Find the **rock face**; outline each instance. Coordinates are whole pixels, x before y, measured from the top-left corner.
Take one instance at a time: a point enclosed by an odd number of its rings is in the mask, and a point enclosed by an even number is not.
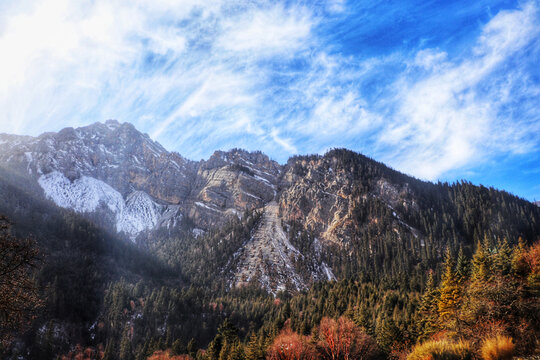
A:
[[[280,166],[275,161],[271,161],[267,156],[259,152],[250,153],[246,151],[236,149],[228,152],[216,151],[208,161],[201,162],[196,174],[193,188],[191,192],[191,197],[194,204],[189,210],[189,216],[195,220],[200,227],[210,227],[217,223],[226,216],[241,216],[244,211],[263,207],[267,203],[275,198],[277,191],[277,178],[280,172]]]
[[[178,203],[188,196],[190,189],[187,185],[195,163],[185,159],[176,153],[169,153],[160,145],[150,139],[148,135],[140,133],[130,124],[110,120],[105,123],[99,123],[75,129],[66,128],[57,133],[46,133],[36,137],[0,135],[0,163],[11,169],[25,170],[31,175],[38,176],[55,171],[61,172],[70,180],[86,176],[101,180],[115,189],[124,197],[136,190],[141,190],[158,199],[171,203]]]
[[[407,184],[394,184],[384,178],[379,178],[373,188],[362,187],[359,176],[355,174],[354,170],[343,166],[336,157],[330,156],[301,158],[291,163],[285,168],[280,184],[282,191],[279,198],[280,213],[282,218],[289,222],[294,221],[299,222],[304,229],[317,235],[324,244],[333,244],[347,247],[359,225],[357,211],[364,201],[375,198],[392,213],[395,220],[392,225],[397,233],[407,233],[419,237],[419,231],[401,221],[397,207],[411,211],[415,211],[417,206]],[[373,218],[369,220],[376,223],[378,218]]]

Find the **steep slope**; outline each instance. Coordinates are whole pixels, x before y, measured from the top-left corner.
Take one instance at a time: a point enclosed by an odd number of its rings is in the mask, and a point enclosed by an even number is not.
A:
[[[283,170],[279,185],[281,190],[278,200],[281,218],[289,225],[290,242],[307,257],[320,242],[323,256],[338,278],[352,274],[367,273],[371,276],[397,278],[416,269],[428,269],[438,263],[448,246],[456,252],[460,246],[470,253],[475,243],[487,237],[493,240],[505,237],[515,242],[519,236],[534,242],[540,235],[540,209],[529,202],[504,192],[464,182],[453,184],[435,184],[418,180],[400,173],[362,155],[346,150],[338,149],[329,152],[323,156],[300,156],[291,158]]]
[[[231,284],[236,287],[245,285],[253,281],[257,282],[266,290],[274,294],[285,289],[300,290],[306,289],[313,280],[331,280],[336,278],[323,261],[314,272],[306,279],[296,271],[301,265],[305,258],[289,241],[287,235],[283,229],[278,214],[279,209],[276,201],[272,201],[264,207],[262,217],[253,231],[250,240],[234,256],[232,261],[238,263],[234,267],[233,277]]]
[[[179,154],[167,152],[162,146],[150,139],[148,135],[140,133],[129,123],[120,124],[112,119],[104,123],[99,123],[75,129],[66,128],[57,133],[46,133],[36,137],[5,135],[0,135],[0,161],[5,167],[35,176],[39,176],[57,170],[72,180],[84,175],[103,181],[125,196],[136,190],[141,190],[158,199],[172,203],[182,201],[189,192],[189,177],[194,171],[193,167],[195,163],[182,158]]]

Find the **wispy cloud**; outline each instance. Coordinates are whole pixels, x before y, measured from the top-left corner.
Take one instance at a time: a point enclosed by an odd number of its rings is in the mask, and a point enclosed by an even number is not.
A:
[[[263,150],[281,162],[294,153],[311,153],[334,147],[348,147],[378,158],[403,171],[429,180],[465,172],[502,154],[526,154],[537,151],[540,144],[539,76],[540,42],[540,19],[538,5],[534,0],[504,8],[496,1],[480,1],[457,12],[453,5],[431,5],[409,0],[389,5],[337,0],[320,3],[257,0],[209,1],[116,1],[100,0],[77,2],[65,0],[3,3],[0,7],[0,109],[0,131],[33,134],[112,118],[129,121],[171,149],[193,159],[207,157],[214,149],[236,147]]]
[[[486,25],[473,47],[463,56],[455,60],[449,59],[447,53],[434,50],[421,50],[415,57],[409,68],[395,84],[397,91],[395,100],[398,105],[397,111],[391,115],[392,120],[387,123],[380,137],[380,146],[393,148],[393,152],[387,154],[388,159],[406,171],[428,179],[435,179],[448,171],[468,165],[498,151],[523,151],[527,147],[538,145],[538,138],[531,142],[531,134],[537,133],[539,129],[540,111],[527,116],[504,113],[505,107],[518,96],[523,96],[526,92],[538,90],[521,88],[519,93],[508,96],[517,83],[525,81],[523,67],[527,65],[521,58],[528,45],[538,46],[537,37],[540,29],[537,8],[528,3],[523,9],[501,12]],[[507,68],[512,60],[517,60],[517,67],[512,70]],[[506,67],[503,72],[496,73],[502,67]]]

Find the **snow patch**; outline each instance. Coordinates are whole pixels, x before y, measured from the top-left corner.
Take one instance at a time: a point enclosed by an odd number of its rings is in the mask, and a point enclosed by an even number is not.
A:
[[[221,212],[220,210],[216,209],[213,208],[203,203],[199,202],[195,202],[195,204],[201,207],[217,212]]]
[[[135,191],[128,196],[125,206],[121,212],[117,216],[117,221],[116,226],[118,232],[124,232],[133,236],[135,236],[140,232],[154,228],[158,222],[161,212],[161,205],[155,203],[145,192],[139,191]]]
[[[321,265],[325,274],[326,274],[328,280],[331,281],[336,280],[336,278],[331,269],[325,262],[322,262],[322,265]]]
[[[205,234],[205,231],[201,229],[197,228],[194,228],[192,231],[192,232],[196,239],[197,238]]]
[[[91,177],[84,176],[72,182],[60,172],[56,171],[40,176],[38,182],[47,197],[60,207],[72,209],[77,212],[86,213],[96,211],[100,205],[105,205],[115,216],[117,232],[125,232],[132,240],[141,232],[152,229],[159,225],[168,227],[175,226],[178,220],[182,218],[178,205],[161,205],[155,202],[149,195],[142,191],[136,191],[130,194],[125,201],[120,193],[104,182]]]
[[[91,212],[97,209],[100,204],[104,204],[114,213],[118,213],[122,211],[124,207],[124,201],[120,193],[104,182],[90,177],[84,176],[72,182],[61,173],[57,171],[52,172],[39,177],[38,182],[44,191],[45,195],[60,207],[66,208],[70,208],[78,212]]]

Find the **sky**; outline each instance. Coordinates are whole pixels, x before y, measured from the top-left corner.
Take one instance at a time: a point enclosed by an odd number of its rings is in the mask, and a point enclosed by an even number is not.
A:
[[[293,154],[322,154],[332,148],[350,148],[423,180],[452,182],[463,179],[508,191],[529,200],[540,200],[540,1],[447,1],[414,0],[360,1],[334,0],[325,1],[169,0],[80,0],[4,0],[0,4],[0,132],[32,135],[113,119],[131,123],[170,150],[194,160],[207,158],[217,149],[243,148],[262,151],[282,164]]]

